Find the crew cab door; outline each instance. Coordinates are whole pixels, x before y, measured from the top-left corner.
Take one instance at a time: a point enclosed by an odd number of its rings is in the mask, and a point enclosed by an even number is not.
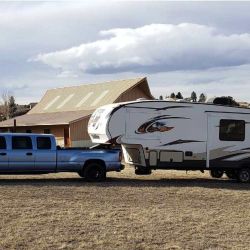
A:
[[[9,167],[8,158],[7,146],[6,139],[4,136],[0,136],[0,171],[8,171]]]
[[[34,156],[32,138],[29,136],[23,136],[15,135],[11,137],[12,150],[10,150],[8,154],[9,158],[9,170],[12,171],[25,171],[23,172],[29,171],[33,171],[34,169]]]
[[[35,138],[36,142],[36,150],[34,151],[35,159],[35,170],[40,171],[45,171],[54,172],[56,169],[56,160],[57,162],[56,155],[56,150],[55,145],[52,145],[51,137],[47,136],[38,136]]]

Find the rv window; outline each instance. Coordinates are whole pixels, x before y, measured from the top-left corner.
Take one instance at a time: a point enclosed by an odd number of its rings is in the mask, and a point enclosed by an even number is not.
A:
[[[245,121],[243,120],[231,120],[223,119],[221,120],[220,121],[220,129],[219,136],[220,140],[225,141],[244,141],[245,139]]]

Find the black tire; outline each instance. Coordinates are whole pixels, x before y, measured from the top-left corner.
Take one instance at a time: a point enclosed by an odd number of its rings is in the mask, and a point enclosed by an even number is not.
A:
[[[83,171],[79,171],[78,173],[80,177],[84,178],[84,174]]]
[[[105,166],[101,164],[98,162],[90,162],[85,166],[83,171],[83,175],[86,180],[90,182],[97,182],[104,181],[106,178],[106,170]]]
[[[233,180],[237,179],[237,174],[235,170],[227,170],[226,169],[225,174],[229,179],[233,179]]]
[[[135,174],[138,175],[150,175],[152,172],[152,170],[148,168],[142,167],[137,167],[135,170]]]
[[[238,173],[237,177],[238,181],[243,182],[241,183],[246,183],[250,182],[250,169],[246,168],[243,168],[239,170]]]
[[[210,172],[210,176],[214,178],[221,178],[222,177],[224,172],[222,171],[224,170],[216,169],[211,169]]]

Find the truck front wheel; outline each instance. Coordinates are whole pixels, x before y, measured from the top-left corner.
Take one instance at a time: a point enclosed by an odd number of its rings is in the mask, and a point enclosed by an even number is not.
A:
[[[81,174],[80,176],[84,177],[87,181],[91,182],[95,182],[104,181],[106,178],[106,170],[105,166],[104,166],[98,162],[90,162],[84,167],[83,171],[83,175]]]

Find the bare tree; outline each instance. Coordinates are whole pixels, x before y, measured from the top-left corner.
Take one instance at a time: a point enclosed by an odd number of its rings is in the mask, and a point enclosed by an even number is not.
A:
[[[9,98],[8,104],[9,108],[9,118],[12,118],[16,116],[17,108],[17,104],[15,103],[15,99],[13,95],[12,94]]]

